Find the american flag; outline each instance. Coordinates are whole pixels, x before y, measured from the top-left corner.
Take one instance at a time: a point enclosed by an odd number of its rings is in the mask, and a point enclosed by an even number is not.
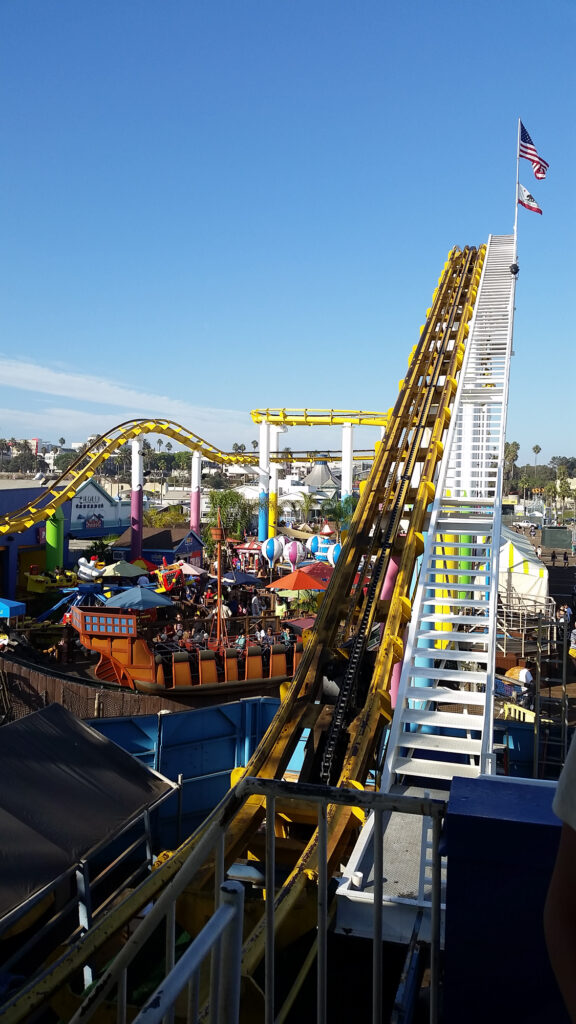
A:
[[[533,143],[531,138],[521,121],[520,124],[520,132],[519,157],[525,158],[531,162],[534,170],[535,177],[540,180],[545,178],[549,165],[544,159],[540,157]]]

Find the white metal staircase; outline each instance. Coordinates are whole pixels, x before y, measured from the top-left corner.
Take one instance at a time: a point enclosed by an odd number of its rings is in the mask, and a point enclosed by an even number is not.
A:
[[[490,237],[437,487],[415,600],[382,782],[383,792],[401,780],[424,786],[426,780],[444,780],[494,771],[492,740],[497,591],[505,427],[513,327],[515,275],[510,268],[515,262],[515,239],[513,235]]]

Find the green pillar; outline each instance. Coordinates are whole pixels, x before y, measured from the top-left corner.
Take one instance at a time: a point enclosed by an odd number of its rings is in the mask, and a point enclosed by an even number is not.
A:
[[[46,522],[46,569],[51,572],[58,566],[63,567],[64,533],[64,516],[61,507],[58,507],[55,512]]]

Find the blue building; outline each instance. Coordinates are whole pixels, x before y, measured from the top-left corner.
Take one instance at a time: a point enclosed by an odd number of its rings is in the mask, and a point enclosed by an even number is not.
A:
[[[45,551],[46,529],[44,522],[32,526],[18,534],[0,534],[0,596],[13,599],[16,595],[17,589],[23,591],[26,587],[26,574],[32,565],[38,565],[41,570],[45,567]],[[39,483],[22,481],[19,487],[0,487],[0,515],[6,515],[32,503],[46,488]],[[64,518],[64,564],[68,564],[68,540],[70,529],[70,502],[66,502],[62,507]]]

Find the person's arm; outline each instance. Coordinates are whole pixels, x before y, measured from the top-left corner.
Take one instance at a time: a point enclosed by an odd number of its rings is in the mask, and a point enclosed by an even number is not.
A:
[[[568,824],[563,824],[558,852],[544,910],[544,928],[549,957],[572,1022],[576,1021],[576,832]]]

